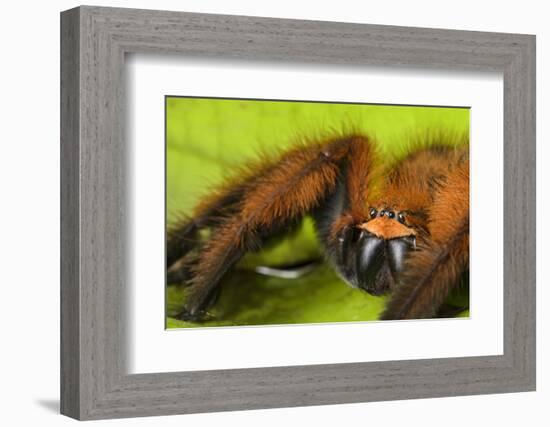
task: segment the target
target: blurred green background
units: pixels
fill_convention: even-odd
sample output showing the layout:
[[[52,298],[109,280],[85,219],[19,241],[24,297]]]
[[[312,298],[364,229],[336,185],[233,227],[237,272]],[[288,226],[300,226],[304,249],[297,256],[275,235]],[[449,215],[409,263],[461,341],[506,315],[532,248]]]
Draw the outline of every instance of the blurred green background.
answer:
[[[454,108],[272,101],[233,99],[166,97],[167,224],[182,214],[190,215],[193,208],[207,191],[231,175],[236,166],[256,157],[258,152],[276,148],[290,147],[298,138],[329,135],[333,132],[352,128],[374,137],[387,155],[401,151],[408,144],[408,135],[418,135],[419,131],[442,130],[453,132],[469,132],[469,108]],[[218,300],[211,308],[207,319],[199,323],[178,321],[172,317],[180,311],[185,299],[185,286],[167,286],[167,328],[243,325],[314,323],[375,320],[383,309],[387,297],[374,297],[362,291],[351,288],[341,281],[328,265],[322,263],[310,273],[297,279],[284,279],[259,275],[252,270],[257,265],[277,266],[322,257],[311,219],[307,218],[298,232],[257,253],[248,255],[223,279]],[[464,301],[464,294],[452,297]]]

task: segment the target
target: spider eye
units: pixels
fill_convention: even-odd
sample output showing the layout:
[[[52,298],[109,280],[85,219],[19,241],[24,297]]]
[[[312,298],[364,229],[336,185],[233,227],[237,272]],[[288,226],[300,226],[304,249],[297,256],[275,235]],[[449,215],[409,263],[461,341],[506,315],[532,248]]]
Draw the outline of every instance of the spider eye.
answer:
[[[403,224],[405,223],[405,216],[402,212],[398,213],[398,221]]]
[[[386,211],[385,210],[381,210],[379,213],[379,216],[382,217],[386,214]]]
[[[370,210],[370,214],[371,218],[375,218],[377,215],[377,210],[375,208],[371,208]]]
[[[391,219],[393,219],[395,217],[395,213],[393,211],[389,211],[388,213],[388,217]]]

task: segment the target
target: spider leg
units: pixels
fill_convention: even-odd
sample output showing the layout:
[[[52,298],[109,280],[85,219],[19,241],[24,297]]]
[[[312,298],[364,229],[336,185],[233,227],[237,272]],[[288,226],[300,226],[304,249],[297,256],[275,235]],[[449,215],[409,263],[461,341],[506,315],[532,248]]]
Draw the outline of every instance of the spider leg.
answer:
[[[336,187],[341,165],[350,153],[350,148],[358,142],[356,137],[344,137],[321,143],[297,148],[286,153],[276,162],[264,167],[267,172],[261,171],[247,183],[233,215],[227,217],[211,230],[211,235],[201,248],[196,263],[191,270],[191,278],[184,308],[179,318],[187,320],[199,320],[208,306],[209,297],[217,287],[221,279],[227,272],[246,252],[257,250],[266,239],[279,232],[283,232],[304,216],[320,205]]]
[[[452,169],[435,195],[433,204],[429,210],[429,228],[430,240],[426,245],[411,253],[408,259],[403,273],[399,278],[399,283],[385,311],[382,315],[381,319],[404,319],[433,317],[443,305],[451,290],[455,288],[469,265],[469,173],[467,158]]]
[[[229,185],[214,192],[195,208],[193,216],[179,221],[170,227],[167,232],[166,260],[167,264],[167,284],[186,282],[190,277],[190,271],[196,259],[189,259],[188,254],[200,245],[200,230],[218,225],[224,216],[234,214],[236,210],[236,205],[243,197],[247,182],[253,178],[248,178],[234,185]]]
[[[203,240],[200,235],[201,230],[218,227],[230,217],[239,213],[239,205],[244,197],[248,187],[253,186],[255,182],[263,176],[269,175],[270,171],[275,165],[266,161],[238,168],[238,179],[228,180],[223,186],[211,190],[210,194],[204,197],[194,209],[192,215],[181,219],[170,226],[167,232],[166,263],[168,284],[183,283],[188,281],[192,274],[193,266],[197,261],[195,251],[200,248]]]
[[[341,277],[354,287],[358,287],[364,282],[368,280],[361,270],[366,264],[360,260],[365,244],[365,234],[357,226],[365,221],[368,217],[368,206],[367,201],[371,194],[376,176],[374,146],[363,138],[350,146],[350,152],[338,180],[336,189],[326,202],[315,211],[314,216],[319,239],[325,244],[327,257]]]
[[[436,314],[435,317],[440,318],[446,318],[455,317],[459,314],[468,309],[468,307],[466,306],[460,306],[458,307],[447,304],[444,303],[439,309]]]

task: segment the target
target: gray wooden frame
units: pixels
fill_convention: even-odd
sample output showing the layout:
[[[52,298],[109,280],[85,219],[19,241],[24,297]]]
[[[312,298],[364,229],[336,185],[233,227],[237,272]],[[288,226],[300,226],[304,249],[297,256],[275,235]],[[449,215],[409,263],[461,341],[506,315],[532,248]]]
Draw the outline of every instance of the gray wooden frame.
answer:
[[[173,414],[478,394],[535,390],[535,36],[528,35],[476,32],[157,11],[88,7],[84,6],[61,13],[61,413],[79,419],[93,419]],[[238,58],[356,66],[364,64],[425,67],[454,70],[490,70],[504,73],[504,355],[496,356],[397,361],[128,375],[125,370],[125,280],[126,276],[125,173],[125,96],[124,69],[125,53],[172,53],[197,57]]]

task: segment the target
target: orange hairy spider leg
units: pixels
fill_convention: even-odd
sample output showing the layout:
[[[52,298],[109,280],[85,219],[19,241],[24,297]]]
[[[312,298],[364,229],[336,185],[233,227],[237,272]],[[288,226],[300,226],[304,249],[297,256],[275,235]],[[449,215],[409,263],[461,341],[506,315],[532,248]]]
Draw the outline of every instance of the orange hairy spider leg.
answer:
[[[348,203],[347,210],[353,219],[358,223],[368,218],[368,210],[367,201],[371,195],[373,184],[373,180],[376,172],[374,166],[376,157],[373,144],[365,137],[355,136],[350,147],[350,152],[346,168],[346,177],[347,201]]]
[[[335,199],[331,201],[330,205],[338,205],[337,209],[333,209],[324,220],[320,219],[323,241],[334,242],[341,233],[350,226],[359,224],[368,218],[368,209],[367,202],[375,178],[374,167],[376,156],[373,145],[366,136],[356,135],[351,138],[350,151],[343,172],[344,176],[340,177],[338,189]],[[327,213],[322,211],[320,216]]]
[[[460,281],[469,264],[469,172],[467,158],[466,158],[446,176],[445,182],[436,193],[433,204],[429,210],[429,229],[431,240],[427,246],[418,251],[412,252],[407,262],[407,267],[400,277],[400,283],[381,319],[407,319],[433,317],[444,303],[450,292]]]
[[[211,236],[201,249],[196,265],[192,268],[192,275],[184,309],[179,318],[198,320],[207,308],[209,297],[216,288],[223,275],[248,251],[257,250],[264,240],[282,230],[291,223],[303,217],[321,204],[336,186],[342,161],[349,155],[351,138],[338,138],[321,143],[294,149],[286,153],[270,168],[269,173],[261,173],[248,184],[235,215],[227,219],[214,229]]]
[[[444,248],[436,247],[428,247],[422,251],[412,253],[408,263],[410,270],[406,270],[400,279],[400,283],[390,302],[381,317],[382,320],[425,318],[433,317],[448,296],[451,290],[458,284],[463,273],[468,264],[469,237],[468,230],[469,225],[467,220],[457,232],[457,236],[450,241]]]
[[[263,174],[268,174],[274,164],[265,159],[238,168],[238,179],[231,179],[221,187],[212,190],[210,195],[206,196],[194,209],[192,217],[180,221],[170,227],[167,233],[167,284],[186,282],[190,277],[192,266],[197,260],[193,258],[189,259],[188,253],[194,250],[202,243],[198,232],[202,229],[216,227],[238,212],[238,208],[249,186]]]
[[[196,208],[193,217],[180,221],[168,229],[167,234],[167,244],[166,251],[167,263],[167,269],[174,271],[178,271],[176,263],[198,244],[198,231],[203,228],[211,226],[218,222],[222,216],[229,214],[234,210],[235,206],[243,197],[245,186],[241,184],[217,192]],[[174,280],[168,280],[168,283],[174,283]]]
[[[329,261],[343,279],[354,287],[364,287],[372,281],[369,275],[364,270],[369,258],[365,251],[369,243],[358,227],[368,218],[368,201],[377,178],[377,172],[375,168],[377,156],[373,145],[369,138],[359,135],[355,135],[350,138],[349,155],[342,166],[340,175],[335,190],[323,205],[318,208],[314,213],[315,224],[319,238],[324,244]],[[384,285],[377,289],[369,288],[371,293],[380,292]]]

